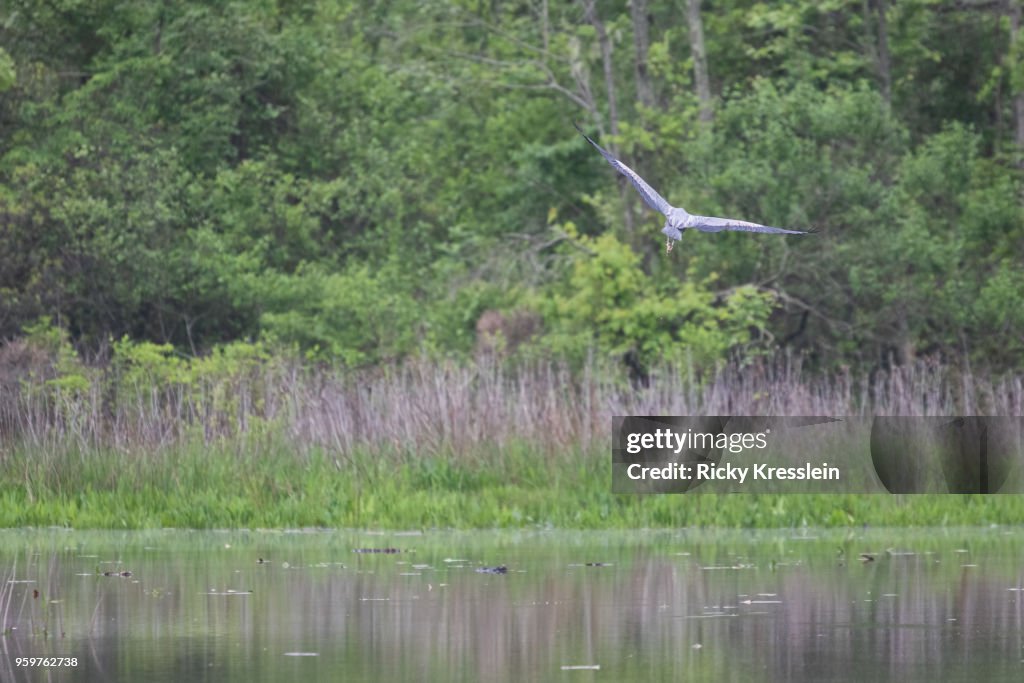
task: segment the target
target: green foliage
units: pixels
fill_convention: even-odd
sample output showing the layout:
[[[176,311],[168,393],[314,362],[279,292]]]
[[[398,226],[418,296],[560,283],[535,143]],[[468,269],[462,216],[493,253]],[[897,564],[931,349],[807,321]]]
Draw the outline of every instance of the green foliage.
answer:
[[[176,357],[173,346],[169,344],[156,344],[149,342],[134,342],[127,337],[113,343],[113,369],[123,390],[129,389],[158,390],[177,385],[186,385],[190,383],[189,366],[183,359]]]
[[[343,273],[326,273],[314,267],[299,269],[295,275],[279,277],[264,284],[270,310],[261,319],[266,336],[272,343],[287,346],[294,345],[306,350],[312,358],[334,358],[346,365],[361,365],[395,359],[411,352],[417,339],[417,307],[410,297],[391,288],[392,280],[379,273],[371,273],[367,267],[355,267]]]
[[[865,303],[861,315],[865,323],[894,341],[900,354],[955,349],[986,365],[1009,366],[1019,346],[1013,330],[1018,321],[1008,290],[1024,278],[1024,267],[1008,255],[1018,253],[1024,237],[1024,212],[1016,199],[1019,184],[979,155],[979,136],[963,126],[951,125],[901,162],[893,186],[886,192],[884,212],[892,217],[885,230],[885,239],[863,233],[858,244],[849,246],[850,279],[856,299]],[[868,258],[867,245],[874,246]]]
[[[603,34],[573,3],[292,1],[127,3],[111,0],[8,0],[0,30],[0,340],[20,337],[31,352],[11,383],[58,420],[68,441],[44,453],[19,451],[0,459],[0,524],[119,526],[447,525],[678,526],[699,517],[721,525],[1020,522],[1019,504],[817,498],[615,497],[607,492],[606,452],[562,457],[510,442],[461,462],[444,452],[358,452],[341,464],[330,453],[296,453],[265,408],[271,401],[259,379],[294,351],[321,365],[384,366],[415,355],[468,357],[475,351],[477,322],[486,311],[538,311],[544,316],[539,335],[524,352],[580,360],[593,353],[640,369],[661,362],[705,371],[727,358],[795,348],[821,366],[856,365],[867,373],[881,364],[932,355],[996,372],[1019,370],[1024,362],[1024,208],[1016,100],[1024,88],[1024,39],[1012,35],[1006,2],[970,9],[933,0],[891,2],[719,0],[701,8],[714,119],[700,122],[689,30],[679,3],[649,0],[647,63],[641,62],[629,3],[595,3]],[[673,202],[700,213],[817,230],[807,237],[688,232],[669,257],[661,253],[660,216],[643,207],[631,189],[571,128],[578,119]],[[193,440],[165,450],[98,448],[74,399],[87,393],[97,408],[175,428]]]
[[[14,61],[6,51],[0,48],[0,93],[4,92],[12,87],[16,81],[16,70]]]
[[[265,396],[257,376],[274,362],[265,347],[260,343],[237,342],[215,347],[206,355],[190,358],[178,356],[172,345],[135,342],[126,337],[113,343],[111,363],[104,371],[111,404],[132,413],[157,411],[161,419],[171,421],[190,419],[196,413],[203,415],[220,433],[234,435],[246,430],[253,439],[261,438],[270,426],[261,416],[265,403]],[[181,412],[180,405],[190,405],[191,414]],[[243,411],[243,392],[248,403]]]
[[[51,391],[59,395],[63,393],[73,394],[87,392],[91,383],[91,375],[88,370],[81,362],[71,343],[67,330],[55,324],[48,318],[43,316],[33,323],[23,326],[24,339],[28,346],[43,352],[48,359],[48,367],[30,368],[27,382],[29,386],[41,382]]]
[[[632,15],[625,4],[597,3],[601,31],[571,3],[543,3],[543,10],[514,2],[357,3],[350,0],[144,3],[10,0],[0,25],[0,336],[9,339],[41,316],[58,319],[86,355],[106,352],[110,338],[152,343],[157,358],[131,360],[135,372],[175,373],[173,361],[241,340],[262,339],[349,366],[381,363],[416,354],[467,356],[473,351],[476,319],[486,310],[544,309],[546,338],[537,347],[578,356],[590,344],[607,354],[713,363],[729,352],[754,353],[777,343],[804,350],[823,365],[876,364],[921,353],[967,358],[1000,369],[1020,368],[1021,324],[1011,300],[1024,257],[1016,98],[1021,91],[1021,48],[1003,4],[973,11],[925,0],[891,3],[731,0],[704,4],[701,13],[715,120],[699,122],[689,29],[675,3],[648,2],[646,59],[640,61]],[[700,213],[818,230],[813,238],[689,233],[670,259],[658,258],[660,221],[570,128],[571,119],[583,122],[672,201]],[[590,266],[556,245],[559,225],[571,220],[599,254]]]
[[[322,452],[300,460],[286,444],[273,443],[255,448],[235,444],[185,445],[137,462],[111,451],[67,452],[57,463],[35,451],[15,450],[0,463],[0,527],[58,526],[75,528],[278,528],[317,527],[395,529],[426,528],[570,528],[593,529],[636,528],[761,528],[894,526],[1019,524],[1024,515],[1021,499],[1015,496],[913,496],[909,498],[873,495],[738,495],[692,494],[684,496],[610,495],[607,451],[571,454],[560,459],[515,443],[480,455],[480,466],[436,455],[421,458],[408,467],[394,467],[395,453],[354,453],[343,471]]]
[[[599,352],[616,356],[633,355],[643,367],[661,361],[682,366],[689,362],[705,367],[723,358],[729,350],[752,345],[765,326],[771,310],[773,298],[751,287],[744,287],[719,295],[709,290],[714,277],[696,283],[693,278],[655,280],[642,272],[638,255],[609,233],[595,238],[575,237],[576,245],[590,253],[576,258],[566,287],[546,301],[546,316],[552,331],[544,342],[555,352],[579,358],[595,345]]]

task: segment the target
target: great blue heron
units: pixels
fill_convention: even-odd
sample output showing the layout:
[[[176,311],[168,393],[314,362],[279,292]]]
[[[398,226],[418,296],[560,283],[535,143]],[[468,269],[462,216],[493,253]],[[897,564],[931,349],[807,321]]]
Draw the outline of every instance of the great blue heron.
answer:
[[[626,177],[638,191],[648,206],[666,215],[666,222],[661,232],[666,235],[666,251],[671,252],[674,242],[680,239],[684,229],[695,229],[705,232],[736,231],[785,234],[808,234],[808,231],[791,230],[767,226],[752,222],[691,214],[681,207],[675,207],[670,204],[639,175],[612,155],[584,133],[576,123],[573,124],[584,138],[600,152],[613,168]]]

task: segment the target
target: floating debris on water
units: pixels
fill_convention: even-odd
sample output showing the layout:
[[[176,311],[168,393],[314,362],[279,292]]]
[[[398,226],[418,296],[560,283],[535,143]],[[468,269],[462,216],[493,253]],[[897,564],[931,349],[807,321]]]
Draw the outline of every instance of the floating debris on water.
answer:
[[[131,571],[125,570],[120,572],[116,571],[106,571],[102,573],[103,576],[110,577],[130,577],[133,575]]]
[[[505,565],[499,565],[501,566],[489,567],[481,567],[474,570],[478,573],[497,574],[505,574],[509,571]]]
[[[300,657],[314,657],[319,656],[319,653],[315,652],[285,652],[283,656]]]
[[[733,565],[725,566],[727,565],[717,566],[706,566],[700,568],[705,571],[712,570],[734,570],[753,569],[757,567],[752,564],[736,564],[738,565]]]
[[[603,562],[590,562],[586,563],[586,567],[605,567],[612,566],[612,564]]]
[[[403,551],[396,548],[392,548],[360,548],[354,549],[354,552],[365,554],[395,554],[400,553]]]
[[[560,669],[564,671],[573,670],[600,670],[600,665],[593,664],[595,665],[562,665]]]

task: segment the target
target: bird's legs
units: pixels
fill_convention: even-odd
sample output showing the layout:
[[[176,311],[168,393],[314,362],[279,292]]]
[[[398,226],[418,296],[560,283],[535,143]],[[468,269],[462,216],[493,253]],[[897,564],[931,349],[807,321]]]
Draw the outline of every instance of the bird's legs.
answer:
[[[666,237],[666,252],[667,254],[671,252],[673,247],[673,241],[670,237]]]

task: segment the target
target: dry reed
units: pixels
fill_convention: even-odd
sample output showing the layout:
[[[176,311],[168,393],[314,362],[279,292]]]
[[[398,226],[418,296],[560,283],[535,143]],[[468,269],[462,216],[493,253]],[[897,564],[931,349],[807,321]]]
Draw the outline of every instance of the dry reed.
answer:
[[[956,372],[929,361],[860,377],[846,372],[811,376],[793,359],[781,358],[725,367],[702,382],[671,366],[654,370],[646,387],[636,387],[617,374],[591,364],[576,373],[559,364],[542,362],[510,367],[486,360],[474,365],[420,361],[373,372],[345,372],[273,361],[242,376],[185,386],[121,388],[115,393],[99,378],[86,391],[68,392],[51,386],[26,384],[0,394],[0,446],[13,444],[53,452],[112,450],[128,454],[152,454],[188,440],[233,441],[247,448],[269,439],[281,440],[300,455],[318,447],[341,458],[358,450],[404,455],[437,454],[479,457],[513,441],[558,453],[608,446],[613,415],[972,415],[1021,415],[1024,377],[1018,375],[993,380]]]

